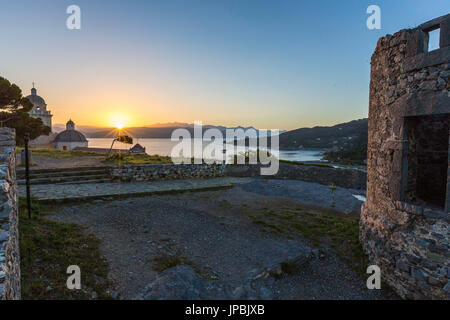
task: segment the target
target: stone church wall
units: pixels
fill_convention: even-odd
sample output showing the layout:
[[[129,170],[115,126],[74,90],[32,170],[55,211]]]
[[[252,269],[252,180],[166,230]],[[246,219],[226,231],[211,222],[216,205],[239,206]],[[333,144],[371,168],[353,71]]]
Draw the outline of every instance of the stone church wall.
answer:
[[[65,150],[72,150],[76,148],[79,148],[88,147],[88,142],[53,142],[52,146],[56,149],[64,150],[64,146],[65,148]]]

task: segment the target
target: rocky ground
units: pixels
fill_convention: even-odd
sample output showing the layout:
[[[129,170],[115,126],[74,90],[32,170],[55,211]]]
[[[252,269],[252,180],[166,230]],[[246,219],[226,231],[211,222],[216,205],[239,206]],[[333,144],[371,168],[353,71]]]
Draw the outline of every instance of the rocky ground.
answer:
[[[337,188],[336,193],[336,209],[318,209],[317,205],[331,207],[331,195],[328,187],[299,181],[244,179],[232,189],[214,191],[140,197],[111,201],[97,200],[80,205],[63,207],[54,213],[53,219],[84,225],[101,240],[101,251],[110,263],[110,276],[117,288],[113,296],[128,299],[193,298],[294,299],[387,299],[395,297],[385,291],[372,291],[367,289],[364,281],[342,261],[334,251],[326,247],[316,248],[303,237],[270,232],[251,219],[251,214],[266,210],[278,210],[282,208],[298,208],[315,211],[320,210],[336,216],[355,217],[361,202],[351,195],[356,191]]]

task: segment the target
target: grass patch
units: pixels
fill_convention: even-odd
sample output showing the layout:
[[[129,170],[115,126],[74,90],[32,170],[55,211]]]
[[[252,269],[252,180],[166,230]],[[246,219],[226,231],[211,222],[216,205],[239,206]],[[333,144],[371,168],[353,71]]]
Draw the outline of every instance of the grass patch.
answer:
[[[194,269],[194,271],[202,277],[208,280],[217,280],[217,278],[206,274],[194,263],[186,257],[175,255],[162,254],[162,255],[152,258],[148,261],[154,262],[152,267],[154,271],[160,272],[181,265],[188,265]]]
[[[105,154],[90,151],[70,150],[65,150],[45,148],[30,148],[31,152],[32,152],[32,156],[46,157],[57,158],[68,158],[79,157],[92,156],[105,157]],[[20,153],[23,149],[23,147],[17,147],[17,153]]]
[[[188,259],[183,257],[166,255],[162,255],[151,259],[153,263],[152,269],[158,272],[159,272],[181,265],[189,265],[194,268],[194,264]]]
[[[53,300],[72,299],[91,299],[95,290],[98,299],[111,299],[108,289],[113,285],[107,278],[108,270],[108,265],[105,259],[100,255],[99,246],[99,240],[91,234],[85,234],[84,228],[79,225],[54,221],[44,217],[53,211],[54,207],[43,206],[33,199],[32,204],[32,220],[28,216],[25,199],[19,198],[19,204],[20,222],[19,226],[21,261],[22,299],[49,299]],[[68,275],[66,271],[69,265],[78,265],[81,270],[81,282],[82,288],[78,290],[69,290],[66,286]]]
[[[283,231],[279,226],[275,224],[262,219],[260,219],[256,217],[253,217],[251,218],[253,222],[262,226],[264,230],[264,231],[274,233],[282,233]]]
[[[359,220],[357,219],[321,214],[320,212],[308,211],[298,208],[293,209],[267,210],[259,214],[251,213],[246,213],[253,222],[261,226],[264,231],[282,234],[289,238],[293,238],[299,235],[306,238],[316,247],[326,246],[331,248],[354,270],[362,276],[366,276],[366,268],[368,264],[368,259],[363,250],[359,238]]]
[[[172,161],[170,157],[157,155],[139,154],[115,153],[114,153],[107,156],[103,162],[105,163],[117,165],[128,165],[151,164],[172,164]]]
[[[218,202],[218,206],[220,206],[220,207],[229,209],[233,207],[233,206],[228,200],[224,199],[219,201]]]
[[[297,266],[293,263],[288,261],[284,261],[280,263],[280,266],[283,273],[289,274],[293,274],[297,272],[298,270],[298,266]]]

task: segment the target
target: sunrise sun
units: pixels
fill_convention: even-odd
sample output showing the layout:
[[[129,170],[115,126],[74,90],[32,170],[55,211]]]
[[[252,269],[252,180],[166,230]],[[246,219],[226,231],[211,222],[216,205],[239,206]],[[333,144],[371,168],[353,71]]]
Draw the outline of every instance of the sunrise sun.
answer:
[[[120,130],[124,128],[127,122],[125,118],[125,117],[118,115],[114,115],[111,120],[111,124],[116,128]]]

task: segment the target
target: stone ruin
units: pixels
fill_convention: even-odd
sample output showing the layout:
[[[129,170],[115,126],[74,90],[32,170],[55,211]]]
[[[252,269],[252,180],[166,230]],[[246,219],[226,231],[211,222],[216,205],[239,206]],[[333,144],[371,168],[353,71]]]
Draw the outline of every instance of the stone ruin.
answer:
[[[450,14],[425,23],[414,29],[405,30],[380,38],[371,60],[371,70],[367,174],[367,199],[362,208],[360,226],[360,238],[372,264],[378,265],[381,269],[382,280],[390,285],[401,297],[409,299],[450,299],[450,244],[449,240],[450,182],[449,126],[450,110]],[[439,49],[428,50],[429,33],[439,29],[440,33]]]
[[[19,221],[18,212],[18,207],[17,184],[15,172],[16,157],[15,150],[15,130],[6,127],[0,128],[0,300],[16,300],[21,299],[21,284],[19,238],[19,232],[18,225]]]

